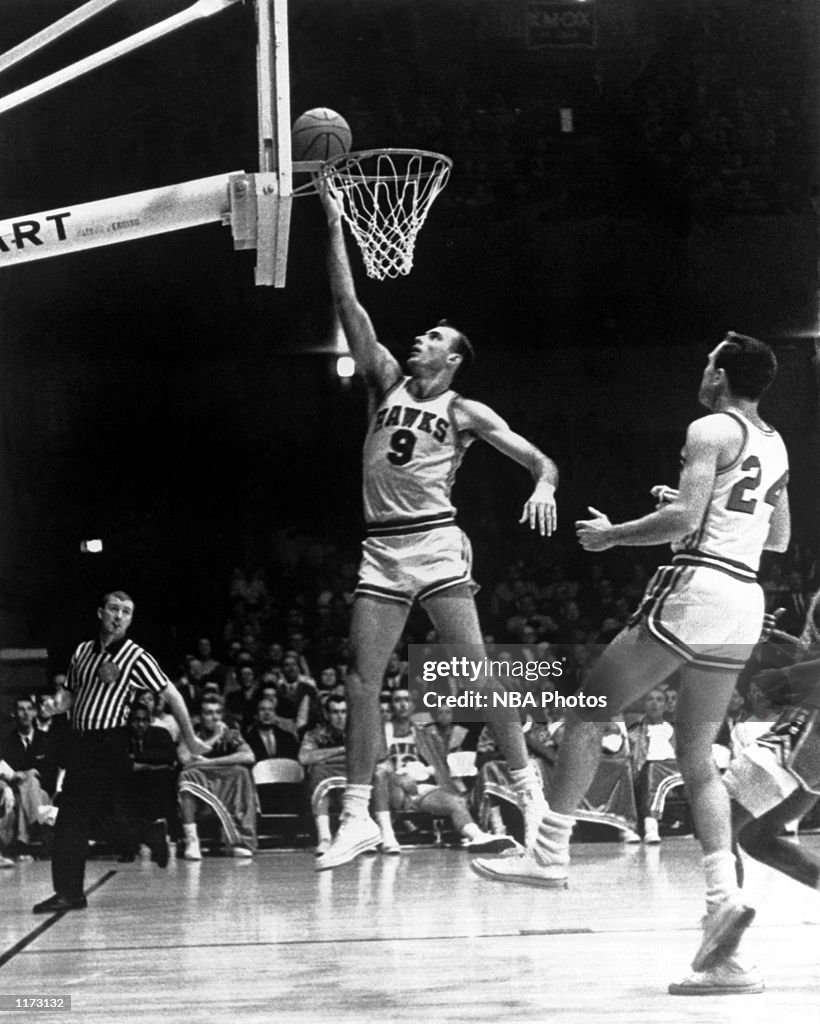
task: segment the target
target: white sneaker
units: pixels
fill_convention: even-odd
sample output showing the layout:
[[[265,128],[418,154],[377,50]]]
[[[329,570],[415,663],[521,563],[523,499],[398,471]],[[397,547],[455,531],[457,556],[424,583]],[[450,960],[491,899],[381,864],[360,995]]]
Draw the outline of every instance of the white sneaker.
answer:
[[[691,964],[693,971],[698,972],[709,971],[721,962],[731,957],[737,950],[744,932],[754,920],[755,910],[733,897],[723,901],[703,918],[703,940]]]
[[[183,859],[191,861],[202,861],[202,855],[198,838],[194,839],[185,839],[185,847],[183,855]]]
[[[471,861],[471,867],[478,874],[497,881],[555,889],[568,887],[568,869],[566,864],[543,865],[537,860],[531,851],[527,850],[488,860],[477,858]]]
[[[352,860],[360,854],[379,847],[381,840],[381,831],[375,821],[367,815],[363,816],[344,815],[341,823],[327,851],[316,859],[315,866],[317,871],[334,868]]]
[[[733,956],[718,962],[714,967],[702,972],[694,972],[678,983],[673,983],[668,986],[669,993],[675,995],[710,995],[755,994],[764,991],[764,984],[757,967],[746,968]]]
[[[234,858],[245,859],[253,857],[253,853],[250,849],[240,846],[230,846],[230,855]]]
[[[15,867],[15,861],[0,855],[0,869],[10,869]]]
[[[516,793],[518,804],[524,820],[525,842],[526,849],[530,850],[535,846],[542,821],[548,810],[548,803],[543,793],[539,789],[530,788]]]
[[[638,844],[642,842],[641,836],[632,829],[623,828],[620,835],[621,842],[628,844]]]
[[[319,840],[315,848],[314,853],[316,857],[319,857],[326,853],[331,844],[331,838],[324,838]]]
[[[401,847],[394,834],[392,837],[383,837],[380,846],[380,851],[383,855],[394,856],[401,855]]]
[[[509,850],[516,849],[521,850],[520,846],[512,837],[505,835],[496,835],[480,831],[471,836],[465,836],[462,841],[462,846],[474,853],[485,854],[499,854]]]

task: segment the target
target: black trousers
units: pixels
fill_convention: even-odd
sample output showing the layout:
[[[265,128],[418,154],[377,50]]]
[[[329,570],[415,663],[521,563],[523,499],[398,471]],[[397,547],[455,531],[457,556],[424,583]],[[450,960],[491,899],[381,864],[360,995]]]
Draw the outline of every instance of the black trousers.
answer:
[[[67,734],[64,755],[66,774],[54,831],[54,840],[51,865],[54,889],[57,894],[69,897],[77,897],[83,895],[85,870],[89,837],[103,837],[116,846],[135,841],[130,834],[139,826],[127,812],[127,789],[133,772],[128,750],[128,732],[126,728],[83,732],[71,731]]]

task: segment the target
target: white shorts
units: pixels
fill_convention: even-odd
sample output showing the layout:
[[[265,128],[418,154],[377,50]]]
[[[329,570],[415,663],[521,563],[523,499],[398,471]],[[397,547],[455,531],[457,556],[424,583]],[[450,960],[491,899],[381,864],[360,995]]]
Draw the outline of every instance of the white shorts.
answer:
[[[801,787],[796,777],[785,768],[775,750],[752,743],[738,754],[722,777],[731,798],[745,808],[756,818],[779,806],[784,800]]]
[[[764,593],[754,579],[740,576],[716,567],[676,561],[672,565],[659,568],[650,581],[640,607],[630,621],[630,626],[642,622],[654,637],[680,654],[694,664],[717,668],[739,668],[746,663],[760,637],[764,608]]]
[[[432,595],[459,585],[465,584],[476,590],[471,571],[472,557],[471,546],[465,534],[453,524],[413,533],[369,536],[364,540],[356,594],[411,605],[416,599],[421,601]]]

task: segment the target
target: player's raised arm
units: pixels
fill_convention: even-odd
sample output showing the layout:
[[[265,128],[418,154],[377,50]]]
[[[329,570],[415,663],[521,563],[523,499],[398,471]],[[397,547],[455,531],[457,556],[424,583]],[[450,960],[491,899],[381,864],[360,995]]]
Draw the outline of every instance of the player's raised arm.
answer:
[[[726,442],[726,436],[721,421],[716,417],[705,417],[692,423],[688,429],[684,453],[684,464],[677,493],[670,489],[671,499],[663,503],[653,512],[639,519],[613,525],[604,514],[592,508],[593,518],[576,522],[576,530],[579,541],[586,551],[602,551],[617,545],[636,546],[651,546],[678,540],[698,527],[708,507],[720,457]]]
[[[468,431],[483,440],[530,471],[536,486],[524,506],[520,522],[528,522],[531,529],[538,529],[541,535],[551,536],[557,525],[555,493],[558,483],[558,470],[556,464],[522,436],[511,429],[504,419],[487,406],[478,402],[459,398],[453,407],[458,431]]]
[[[329,239],[327,262],[333,301],[357,368],[371,387],[382,395],[401,377],[401,369],[397,361],[387,349],[378,341],[371,319],[357,297],[343,232],[341,213],[338,203],[326,188],[320,194],[328,221]]]

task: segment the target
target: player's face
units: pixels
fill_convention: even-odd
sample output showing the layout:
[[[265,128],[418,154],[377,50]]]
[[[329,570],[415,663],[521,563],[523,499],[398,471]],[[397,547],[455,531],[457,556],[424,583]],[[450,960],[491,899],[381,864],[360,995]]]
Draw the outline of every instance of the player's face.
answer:
[[[394,717],[398,719],[405,719],[409,717],[411,708],[411,701],[408,693],[401,691],[396,691],[392,698],[392,707]]]
[[[104,606],[98,609],[98,616],[101,622],[101,632],[110,640],[118,640],[124,637],[131,623],[133,617],[134,607],[132,603],[115,597],[109,597]]]
[[[415,338],[407,362],[407,367],[413,375],[422,372],[437,372],[448,367],[454,371],[459,366],[460,356],[452,351],[456,336],[456,332],[451,328],[440,326],[431,329]]]
[[[709,409],[714,409],[725,388],[725,375],[719,370],[715,368],[715,361],[724,343],[722,341],[709,355],[707,364],[704,370],[699,390],[698,399],[701,405]]]

